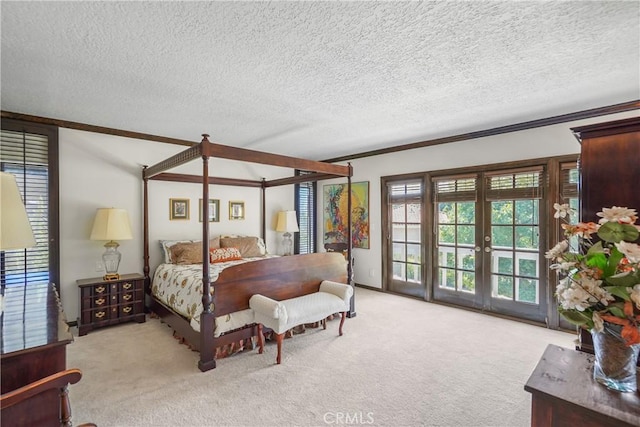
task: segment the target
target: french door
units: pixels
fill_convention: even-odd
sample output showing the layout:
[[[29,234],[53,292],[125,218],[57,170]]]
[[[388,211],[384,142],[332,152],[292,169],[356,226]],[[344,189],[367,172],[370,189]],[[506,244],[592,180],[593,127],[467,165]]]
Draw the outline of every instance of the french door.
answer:
[[[421,178],[412,180],[388,183],[386,187],[387,195],[387,228],[386,265],[388,266],[386,276],[387,289],[394,292],[417,297],[424,298],[426,294],[424,267],[425,253],[425,230],[423,226],[424,218],[424,186]]]
[[[541,216],[544,175],[542,167],[529,168],[453,176],[438,177],[433,179],[434,202],[434,225],[435,249],[433,265],[433,299],[536,321],[545,321],[547,311],[546,276],[540,267],[545,265],[544,250],[546,243],[540,221]]]

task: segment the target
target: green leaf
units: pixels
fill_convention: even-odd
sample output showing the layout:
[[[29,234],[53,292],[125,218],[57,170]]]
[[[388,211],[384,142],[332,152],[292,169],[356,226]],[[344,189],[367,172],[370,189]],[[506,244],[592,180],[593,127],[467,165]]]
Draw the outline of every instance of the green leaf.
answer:
[[[625,317],[624,311],[620,308],[616,306],[611,306],[606,309],[606,310],[614,316],[622,318],[626,318]]]
[[[610,243],[614,243],[622,241],[627,241],[632,242],[638,239],[640,232],[635,227],[628,224],[622,224],[615,222],[607,222],[601,225],[597,233],[600,238],[605,241]]]
[[[587,324],[591,320],[590,316],[589,316],[582,312],[570,310],[564,311],[566,310],[560,310],[560,314],[568,321],[573,324],[578,325],[578,326]]]
[[[608,260],[604,253],[598,252],[592,253],[594,254],[588,253],[587,256],[586,263],[588,267],[596,267],[604,272],[607,268]],[[591,252],[591,249],[588,251]]]
[[[626,301],[632,301],[627,291],[627,285],[616,284],[616,286],[605,286],[604,288],[612,295],[622,299]],[[607,283],[614,278],[610,277],[607,279]],[[630,277],[634,280],[632,276],[624,276],[626,277]],[[621,276],[619,279],[623,279]]]
[[[607,266],[603,271],[604,277],[607,277],[615,275],[620,261],[625,257],[616,247],[612,247],[610,251],[610,255],[607,261]]]
[[[638,278],[634,275],[629,274],[622,276],[618,275],[605,278],[604,280],[607,284],[612,285],[611,287],[618,287],[620,288],[633,287],[634,285],[639,283]],[[609,287],[605,287],[607,290]],[[614,295],[621,296],[616,294]]]

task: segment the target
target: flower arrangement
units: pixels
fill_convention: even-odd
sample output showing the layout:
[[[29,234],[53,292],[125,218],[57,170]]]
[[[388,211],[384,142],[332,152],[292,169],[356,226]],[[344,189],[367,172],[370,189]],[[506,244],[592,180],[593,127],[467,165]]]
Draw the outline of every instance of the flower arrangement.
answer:
[[[640,235],[640,226],[636,225],[638,215],[635,209],[614,206],[597,213],[600,218],[599,223],[585,222],[574,224],[562,223],[566,238],[546,253],[545,257],[555,262],[549,267],[559,272],[562,278],[557,286],[556,295],[559,305],[559,313],[570,322],[587,329],[602,332],[605,321],[622,327],[621,335],[626,345],[640,344],[640,245],[634,243]],[[574,212],[568,205],[555,203],[554,207],[556,211],[554,218],[565,218]],[[575,237],[578,242],[577,249],[572,249],[569,240]],[[599,239],[593,238],[594,233]]]

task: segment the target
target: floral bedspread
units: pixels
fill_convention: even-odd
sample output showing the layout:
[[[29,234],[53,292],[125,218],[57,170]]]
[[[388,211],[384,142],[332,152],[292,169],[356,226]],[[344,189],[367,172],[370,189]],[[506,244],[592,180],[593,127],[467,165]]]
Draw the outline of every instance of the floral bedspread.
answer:
[[[200,331],[200,315],[203,311],[202,300],[202,264],[177,265],[173,264],[160,264],[154,274],[152,285],[152,294],[159,300],[176,312],[190,320],[191,327],[196,331]],[[216,328],[213,335],[218,336],[225,332],[235,329],[254,322],[253,310],[248,309],[226,315],[216,317]],[[263,259],[265,257],[260,257],[210,264],[210,270],[211,294],[215,289],[215,282],[223,269],[235,265],[254,260]]]

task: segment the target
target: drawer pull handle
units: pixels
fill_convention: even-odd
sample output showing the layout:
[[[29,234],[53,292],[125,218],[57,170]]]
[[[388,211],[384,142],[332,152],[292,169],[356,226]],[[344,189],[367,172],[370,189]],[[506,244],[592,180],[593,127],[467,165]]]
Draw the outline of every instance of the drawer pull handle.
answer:
[[[98,318],[101,318],[105,316],[106,313],[103,311],[99,312],[98,312],[94,315]]]
[[[127,294],[123,296],[123,298],[125,301],[129,301],[132,297],[132,295],[131,294]]]
[[[100,298],[95,301],[96,305],[100,305],[104,304],[106,300],[104,298]]]
[[[102,293],[107,289],[103,286],[98,286],[100,287],[96,287],[95,289],[97,293]]]
[[[129,313],[132,309],[132,307],[124,307],[123,310],[125,313]]]
[[[133,286],[132,285],[131,283],[124,283],[123,286],[123,288],[128,290],[129,289]]]

